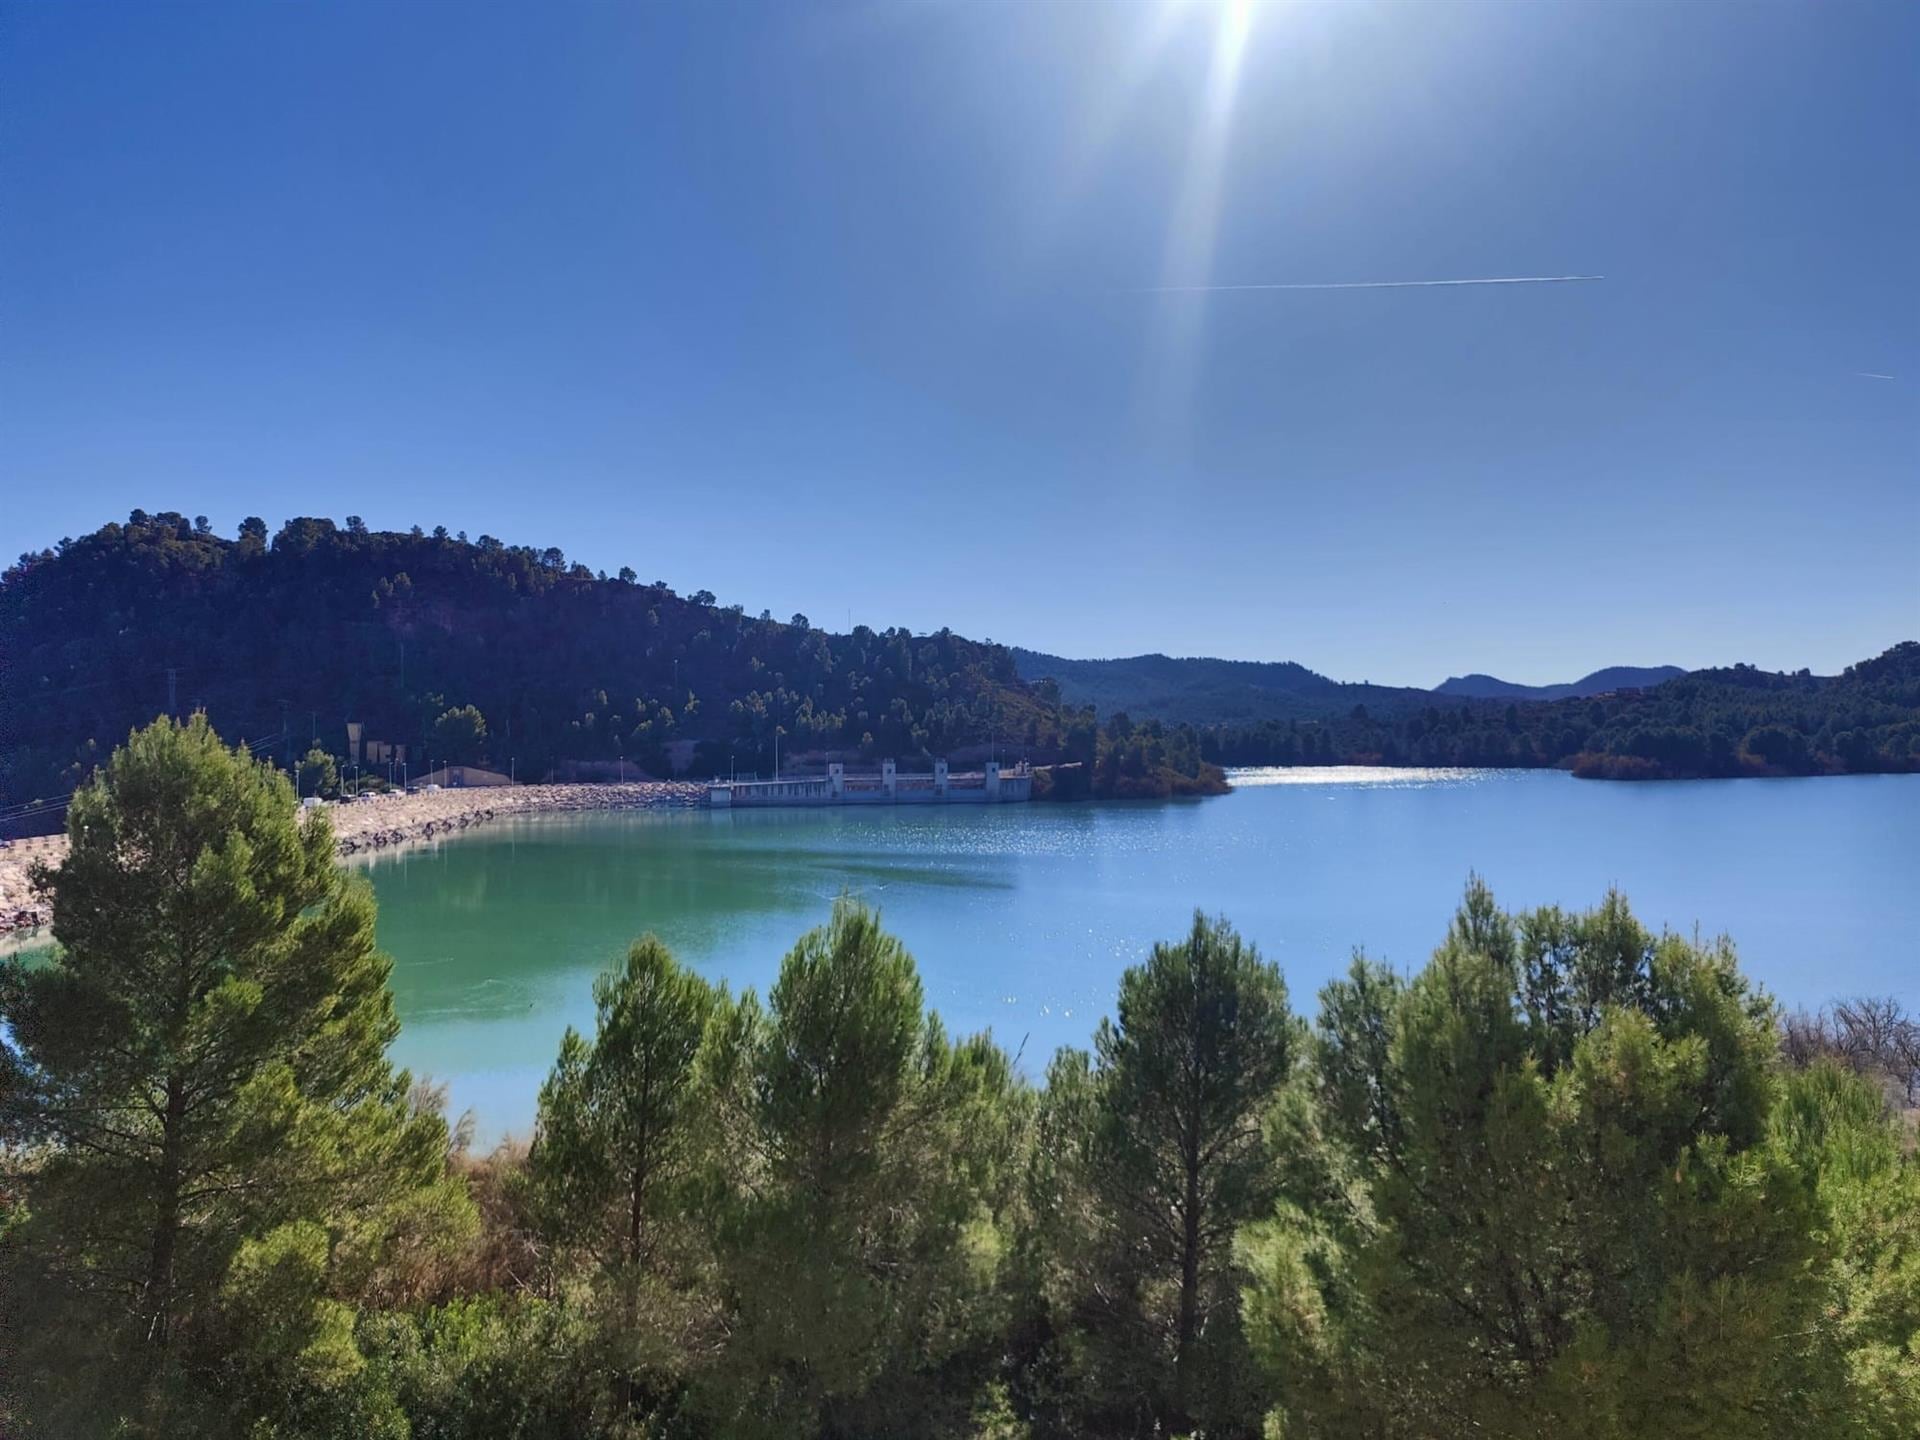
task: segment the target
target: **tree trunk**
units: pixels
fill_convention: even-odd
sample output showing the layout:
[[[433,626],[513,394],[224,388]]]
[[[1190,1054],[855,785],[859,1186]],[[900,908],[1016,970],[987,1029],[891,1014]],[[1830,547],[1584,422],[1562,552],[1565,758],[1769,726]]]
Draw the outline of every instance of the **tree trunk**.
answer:
[[[625,1316],[626,1338],[629,1343],[638,1327],[639,1313],[639,1289],[641,1269],[645,1172],[636,1166],[630,1178],[629,1246],[626,1273],[620,1278],[625,1290],[623,1309]],[[638,1385],[631,1366],[623,1365],[620,1373],[618,1390],[620,1411],[624,1415],[631,1413],[638,1399]]]
[[[641,1258],[642,1220],[643,1214],[644,1174],[637,1168],[632,1174],[630,1185],[629,1250],[629,1261],[637,1266]]]
[[[173,1297],[174,1268],[180,1222],[180,1198],[182,1187],[182,1127],[185,1104],[182,1084],[170,1076],[166,1089],[167,1098],[162,1120],[161,1161],[156,1179],[155,1222],[150,1244],[149,1267],[142,1305],[148,1319],[147,1340],[162,1350],[169,1343]]]
[[[1199,1159],[1197,1155],[1187,1157],[1183,1218],[1181,1284],[1178,1324],[1178,1340],[1175,1361],[1175,1425],[1182,1430],[1191,1429],[1192,1371],[1197,1333],[1201,1232]]]

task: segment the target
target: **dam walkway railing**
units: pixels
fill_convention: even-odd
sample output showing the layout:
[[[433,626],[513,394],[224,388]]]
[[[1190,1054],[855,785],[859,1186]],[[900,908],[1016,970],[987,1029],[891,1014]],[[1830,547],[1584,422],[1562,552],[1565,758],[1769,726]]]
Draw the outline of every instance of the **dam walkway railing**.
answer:
[[[931,774],[900,774],[894,761],[885,761],[879,774],[847,775],[843,763],[830,763],[826,775],[746,781],[714,781],[707,789],[710,808],[879,804],[1006,803],[1028,801],[1032,794],[1032,770],[1024,763],[1008,769],[990,761],[981,772],[951,773],[945,761],[937,761]]]

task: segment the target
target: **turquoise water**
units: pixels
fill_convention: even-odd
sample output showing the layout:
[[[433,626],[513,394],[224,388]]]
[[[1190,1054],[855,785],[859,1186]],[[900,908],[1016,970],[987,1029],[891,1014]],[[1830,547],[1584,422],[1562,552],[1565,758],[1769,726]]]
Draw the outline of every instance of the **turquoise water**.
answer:
[[[1789,1004],[1880,991],[1920,1004],[1920,776],[1643,784],[1580,782],[1557,772],[1301,771],[1247,775],[1232,795],[1201,801],[1088,805],[564,815],[496,822],[461,837],[370,862],[403,1025],[396,1059],[449,1085],[454,1109],[474,1108],[484,1136],[524,1132],[565,1025],[592,1026],[591,977],[649,929],[709,976],[765,990],[788,946],[846,889],[876,904],[919,961],[929,1000],[956,1032],[990,1027],[1035,1076],[1058,1044],[1083,1044],[1112,1002],[1117,975],[1156,939],[1183,934],[1195,906],[1226,914],[1282,968],[1302,1008],[1359,946],[1406,968],[1421,963],[1442,935],[1469,869],[1484,873],[1505,905],[1589,905],[1618,884],[1649,924],[1733,935],[1748,969]]]

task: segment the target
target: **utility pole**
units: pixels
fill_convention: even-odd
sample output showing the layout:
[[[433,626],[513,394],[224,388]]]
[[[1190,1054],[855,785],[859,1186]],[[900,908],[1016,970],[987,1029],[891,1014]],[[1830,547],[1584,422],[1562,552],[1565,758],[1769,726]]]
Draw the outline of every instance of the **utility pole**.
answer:
[[[167,667],[168,687],[168,714],[170,718],[177,716],[177,669],[173,667]]]

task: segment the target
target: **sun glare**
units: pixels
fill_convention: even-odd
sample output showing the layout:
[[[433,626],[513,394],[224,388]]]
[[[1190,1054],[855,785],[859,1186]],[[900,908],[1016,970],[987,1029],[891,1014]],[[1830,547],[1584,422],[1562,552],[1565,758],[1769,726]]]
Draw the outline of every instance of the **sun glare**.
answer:
[[[1258,0],[1168,0],[1175,11],[1210,13],[1214,25],[1213,46],[1177,199],[1171,211],[1162,274],[1163,294],[1158,324],[1160,353],[1153,405],[1165,434],[1176,435],[1184,429],[1195,379],[1198,347],[1205,316],[1205,302],[1190,293],[1210,280],[1234,110]]]
[[[1214,56],[1209,86],[1210,114],[1224,121],[1230,114],[1251,27],[1256,0],[1224,0],[1219,5]]]

